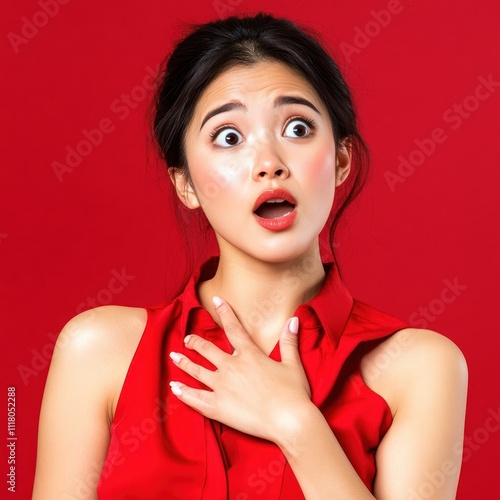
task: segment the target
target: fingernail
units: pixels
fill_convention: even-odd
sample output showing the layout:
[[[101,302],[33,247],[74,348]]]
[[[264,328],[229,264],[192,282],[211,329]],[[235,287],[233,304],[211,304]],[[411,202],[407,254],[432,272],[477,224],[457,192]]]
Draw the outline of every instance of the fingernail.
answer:
[[[181,359],[181,357],[177,352],[173,352],[173,351],[169,353],[170,358],[176,363],[179,363]]]
[[[191,337],[191,335],[188,335],[184,337],[184,343],[187,343]]]
[[[171,381],[169,384],[171,388],[172,393],[177,396],[181,396],[182,395],[182,391],[180,387],[178,386],[176,382]]]
[[[299,327],[298,317],[293,317],[290,322],[289,325],[289,329],[291,333],[296,334],[298,333],[298,325]]]
[[[223,303],[222,299],[221,298],[217,296],[213,296],[212,301],[213,299],[213,303],[216,308],[222,305]]]

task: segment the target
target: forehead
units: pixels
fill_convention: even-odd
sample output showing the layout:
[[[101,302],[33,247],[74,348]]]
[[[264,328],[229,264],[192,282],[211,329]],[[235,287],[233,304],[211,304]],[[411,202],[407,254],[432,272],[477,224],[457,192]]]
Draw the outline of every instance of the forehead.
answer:
[[[272,100],[277,96],[286,93],[292,93],[306,97],[319,107],[322,107],[322,103],[313,88],[304,76],[283,63],[272,61],[264,61],[248,66],[235,66],[221,73],[204,89],[195,107],[194,120],[195,122],[207,108],[217,104],[222,104],[227,100],[232,99],[259,98]]]

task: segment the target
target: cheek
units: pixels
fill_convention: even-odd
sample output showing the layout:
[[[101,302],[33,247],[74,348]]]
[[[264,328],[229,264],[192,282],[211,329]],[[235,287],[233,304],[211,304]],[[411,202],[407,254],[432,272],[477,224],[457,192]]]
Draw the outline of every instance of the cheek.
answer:
[[[336,159],[334,146],[330,144],[325,144],[320,147],[316,147],[313,153],[305,160],[307,168],[303,175],[303,185],[306,185],[318,195],[315,199],[317,203],[315,204],[323,205],[333,200],[335,189],[335,171]]]
[[[245,182],[243,169],[240,164],[233,159],[227,158],[221,158],[221,156],[213,157],[209,153],[192,159],[191,174],[201,205],[202,209],[208,210],[212,207],[219,206],[232,205],[241,198],[241,188]]]

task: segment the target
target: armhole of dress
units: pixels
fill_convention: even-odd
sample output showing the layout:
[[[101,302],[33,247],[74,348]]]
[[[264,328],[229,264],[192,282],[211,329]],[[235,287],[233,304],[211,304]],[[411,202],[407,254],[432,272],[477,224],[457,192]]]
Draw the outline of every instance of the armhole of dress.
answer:
[[[141,337],[138,343],[126,373],[122,387],[120,392],[112,421],[110,427],[110,431],[113,431],[119,424],[122,418],[122,408],[124,404],[125,395],[127,391],[128,384],[134,364],[134,362],[138,356],[146,339],[146,332],[151,320],[152,310],[147,306],[142,308],[145,309],[147,314],[146,321]]]
[[[391,409],[386,399],[382,395],[375,391],[367,384],[362,375],[361,365],[361,361],[363,357],[375,348],[381,343],[388,339],[396,333],[407,327],[403,327],[390,333],[385,336],[381,338],[365,341],[360,344],[357,349],[359,349],[360,353],[359,357],[359,361],[357,365],[357,369],[361,380],[367,391],[372,394],[383,403],[386,408],[388,414],[392,424],[393,417]]]

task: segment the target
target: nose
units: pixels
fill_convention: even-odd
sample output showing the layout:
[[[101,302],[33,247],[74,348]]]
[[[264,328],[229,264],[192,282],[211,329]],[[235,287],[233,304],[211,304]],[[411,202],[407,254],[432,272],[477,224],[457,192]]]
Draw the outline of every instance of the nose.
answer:
[[[268,144],[260,145],[256,153],[252,176],[257,181],[264,179],[272,179],[276,177],[283,179],[287,178],[289,175],[289,170],[282,160],[278,152],[272,142]]]

